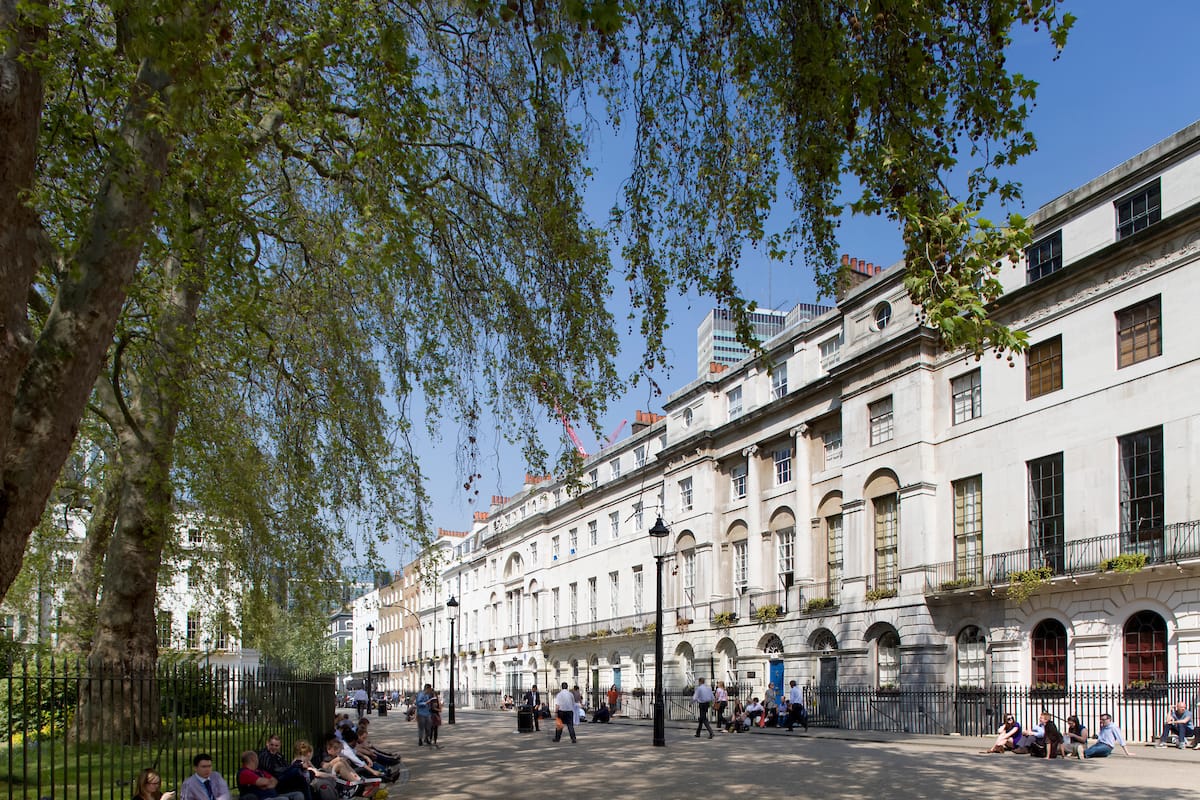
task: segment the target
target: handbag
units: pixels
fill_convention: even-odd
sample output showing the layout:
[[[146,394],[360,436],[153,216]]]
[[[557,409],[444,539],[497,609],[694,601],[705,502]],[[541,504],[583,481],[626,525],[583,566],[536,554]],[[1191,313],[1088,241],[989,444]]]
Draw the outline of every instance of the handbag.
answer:
[[[560,732],[564,729],[564,723],[561,717],[557,717],[555,721],[556,730]]]

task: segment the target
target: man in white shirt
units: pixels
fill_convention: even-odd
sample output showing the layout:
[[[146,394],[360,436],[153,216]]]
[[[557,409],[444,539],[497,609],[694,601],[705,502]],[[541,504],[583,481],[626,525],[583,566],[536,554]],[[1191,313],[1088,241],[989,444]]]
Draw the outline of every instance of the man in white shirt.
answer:
[[[576,701],[573,693],[566,682],[563,682],[560,689],[555,698],[555,708],[557,719],[554,741],[558,743],[561,739],[563,728],[566,727],[570,735],[571,742],[576,743],[577,739],[575,729]]]
[[[758,697],[753,697],[751,701],[745,708],[745,713],[751,727],[757,725],[759,718],[765,714],[765,708],[760,702]]]
[[[201,753],[193,758],[194,774],[181,783],[178,800],[231,800],[230,789],[220,774],[214,771],[211,755]]]
[[[787,722],[787,728],[789,732],[792,732],[796,723],[800,723],[807,732],[808,728],[808,722],[803,699],[803,692],[798,686],[796,680],[790,681],[790,687],[788,699],[789,705],[789,712]]]
[[[709,708],[714,698],[712,690],[705,682],[705,678],[700,677],[694,692],[693,699],[699,706],[698,717],[698,724],[695,737],[700,738],[702,729],[707,729],[709,738],[714,738],[713,730],[708,719]]]
[[[368,710],[369,698],[365,689],[359,688],[353,692],[353,698],[357,712],[357,717],[365,716]]]

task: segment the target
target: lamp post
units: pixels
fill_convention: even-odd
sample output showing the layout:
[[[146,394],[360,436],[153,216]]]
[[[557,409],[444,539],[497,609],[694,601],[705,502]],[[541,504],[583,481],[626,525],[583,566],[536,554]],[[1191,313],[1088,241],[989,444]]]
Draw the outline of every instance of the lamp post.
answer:
[[[449,681],[448,724],[455,725],[455,663],[456,659],[455,640],[455,624],[459,611],[459,603],[452,595],[446,604],[450,630],[450,660]]]
[[[366,691],[368,698],[366,711],[369,716],[371,699],[373,695],[371,686],[372,658],[372,638],[375,630],[373,624],[368,623],[366,630],[368,645],[368,659],[365,684]]]
[[[669,532],[660,515],[649,532],[652,552],[656,561],[656,616],[655,639],[655,679],[653,709],[653,746],[665,747],[665,703],[663,693],[663,661],[664,657],[663,628],[663,602],[662,573],[663,561],[668,554],[668,542]]]

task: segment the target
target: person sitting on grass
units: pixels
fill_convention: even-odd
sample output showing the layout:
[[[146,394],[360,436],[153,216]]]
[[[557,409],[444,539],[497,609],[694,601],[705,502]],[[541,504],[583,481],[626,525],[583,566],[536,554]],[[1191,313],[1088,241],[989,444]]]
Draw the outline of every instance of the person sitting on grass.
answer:
[[[380,787],[382,782],[379,778],[365,778],[357,772],[354,766],[343,756],[344,750],[344,744],[335,738],[330,738],[326,745],[326,751],[329,759],[326,763],[326,768],[343,784],[342,797],[372,797]]]
[[[278,785],[277,779],[269,773],[259,768],[257,752],[249,750],[242,753],[241,758],[241,768],[238,774],[238,784],[240,792],[244,795],[254,795],[263,800],[270,798],[285,797],[289,800],[304,800],[304,795],[297,791],[291,791],[281,794],[277,791]]]
[[[320,769],[312,763],[313,747],[305,740],[297,740],[293,747],[293,758],[292,765],[304,774],[309,785],[312,796],[321,800],[337,800],[338,796],[336,777],[332,772]]]
[[[364,777],[385,779],[387,776],[363,758],[357,752],[358,736],[353,730],[346,730],[343,734],[343,740],[342,757],[346,759],[358,773]]]
[[[389,771],[400,764],[401,760],[399,755],[379,749],[368,741],[370,721],[366,718],[359,720],[356,732],[358,740],[354,751],[365,761],[369,760],[374,765]]]
[[[175,791],[161,792],[162,780],[160,773],[151,768],[147,768],[142,770],[135,782],[134,800],[175,800]]]
[[[179,800],[231,800],[230,790],[226,782],[219,773],[213,770],[212,757],[206,753],[200,753],[193,758],[194,775],[190,776],[181,784],[179,792]]]
[[[268,773],[278,781],[277,792],[298,792],[307,800],[311,800],[311,794],[308,777],[301,769],[286,761],[281,752],[281,739],[277,734],[271,733],[265,738],[265,747],[258,754],[259,769]]]

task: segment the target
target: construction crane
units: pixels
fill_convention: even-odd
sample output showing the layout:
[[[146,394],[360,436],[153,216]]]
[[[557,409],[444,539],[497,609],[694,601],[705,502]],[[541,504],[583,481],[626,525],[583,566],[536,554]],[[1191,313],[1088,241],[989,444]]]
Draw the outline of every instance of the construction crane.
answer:
[[[568,436],[575,447],[580,457],[586,459],[589,455],[580,438],[574,429],[566,415],[561,408],[555,407],[558,413]],[[623,420],[600,447],[601,450],[613,444],[616,440],[627,423],[627,420]]]

